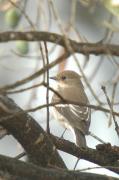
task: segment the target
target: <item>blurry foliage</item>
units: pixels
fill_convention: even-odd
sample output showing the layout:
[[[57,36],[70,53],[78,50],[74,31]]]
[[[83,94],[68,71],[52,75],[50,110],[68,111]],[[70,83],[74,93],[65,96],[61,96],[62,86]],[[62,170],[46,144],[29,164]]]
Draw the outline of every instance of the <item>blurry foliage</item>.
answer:
[[[7,0],[1,0],[0,3],[0,10],[3,11],[4,11],[4,20],[6,25],[12,29],[14,29],[19,25],[20,21],[20,19],[22,15],[18,8],[14,7],[13,7],[12,3],[11,3]],[[18,53],[23,54],[23,55],[28,53],[29,49],[29,43],[25,41],[17,41],[16,44],[16,49]],[[12,0],[11,2],[16,3],[20,2],[17,0]]]
[[[102,2],[106,9],[115,16],[119,16],[119,0],[103,0]]]
[[[119,0],[97,0],[99,1],[95,0],[79,0],[80,3],[84,6],[90,8],[88,9],[92,9],[97,5],[99,5],[96,3],[101,3],[107,10],[115,16],[119,16]]]
[[[12,28],[14,28],[18,25],[20,18],[21,15],[20,15],[19,11],[15,8],[12,8],[8,9],[5,13],[5,23]]]
[[[21,54],[27,54],[29,50],[29,43],[26,41],[17,41],[16,44],[16,50]]]

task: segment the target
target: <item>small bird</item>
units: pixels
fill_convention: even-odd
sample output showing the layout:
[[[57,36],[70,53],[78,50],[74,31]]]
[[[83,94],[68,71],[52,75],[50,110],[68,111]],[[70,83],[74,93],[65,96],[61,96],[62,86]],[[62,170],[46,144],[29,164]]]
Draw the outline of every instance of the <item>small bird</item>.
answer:
[[[76,139],[76,143],[79,147],[83,147],[85,148],[87,146],[86,143],[85,135],[87,135],[89,131],[90,122],[91,116],[91,111],[89,107],[79,105],[69,104],[58,104],[53,107],[54,117],[66,128],[73,130],[73,131],[75,134]],[[59,94],[64,100],[76,103],[85,103],[85,104],[89,103],[88,99],[84,90],[84,87],[81,81],[81,76],[75,72],[70,70],[66,70],[62,72],[61,72],[55,77],[51,77],[51,79],[54,79],[57,83],[57,88],[56,90],[58,94],[54,93],[52,98],[52,102],[54,103],[57,102],[61,102],[61,98],[57,95]]]

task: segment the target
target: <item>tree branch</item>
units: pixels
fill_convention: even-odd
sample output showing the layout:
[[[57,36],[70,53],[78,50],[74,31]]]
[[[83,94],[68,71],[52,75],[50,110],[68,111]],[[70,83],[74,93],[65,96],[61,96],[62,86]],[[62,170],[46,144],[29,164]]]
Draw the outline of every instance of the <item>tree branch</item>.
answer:
[[[64,168],[66,168],[66,167],[60,156],[58,154],[52,142],[46,133],[34,119],[18,107],[11,99],[6,96],[0,96],[0,103],[5,105],[8,110],[9,108],[9,112],[2,108],[2,105],[0,108],[0,118],[8,116],[11,110],[11,113],[16,112],[21,112],[20,114],[15,116],[10,119],[7,119],[1,122],[0,124],[11,134],[18,140],[25,150],[30,159],[30,161],[34,163],[45,167],[49,165],[50,164]]]
[[[47,71],[47,69],[50,69],[56,65],[63,61],[68,57],[69,57],[69,53],[65,52],[64,54],[59,57],[54,61],[48,65],[47,65],[43,68],[42,68],[38,71],[21,80],[14,82],[16,83],[6,85],[2,87],[0,87],[0,93],[6,93],[6,91],[20,86],[29,82],[30,81],[31,81],[36,78],[37,78],[41,75]]]
[[[64,139],[59,138],[52,135],[51,134],[51,138],[57,149],[58,149],[65,152],[77,157],[78,158],[84,159],[97,164],[101,166],[106,166],[106,168],[114,172],[119,174],[119,161],[118,163],[119,155],[119,150],[118,148],[118,152],[116,148],[114,149],[110,144],[102,145],[98,145],[96,149],[86,148],[87,149],[80,148],[73,143],[68,141]]]
[[[66,43],[66,36],[64,39],[64,36],[54,33],[44,32],[35,31],[19,32],[9,31],[7,32],[1,32],[0,35],[0,42],[4,42],[20,40],[33,41],[44,41],[54,43],[63,47],[68,51]],[[112,45],[107,44],[95,43],[79,43],[73,40],[69,39],[67,39],[69,42],[71,47],[75,53],[81,53],[85,55],[94,54],[94,55],[98,55],[105,54],[105,55],[109,54],[117,56],[119,56],[119,46],[117,45],[112,44]],[[71,53],[70,51],[69,53]]]
[[[83,172],[75,171],[68,171],[68,170],[45,168],[39,167],[33,164],[24,162],[5,156],[0,155],[0,171],[4,173],[2,174],[6,174],[9,175],[8,178],[6,176],[5,180],[21,180],[19,179],[26,180],[68,180],[78,180],[76,179],[85,180],[89,179],[94,180],[108,180],[110,179],[115,180],[118,178],[114,178],[109,176],[96,174]],[[12,178],[9,178],[10,177]]]
[[[58,166],[58,162],[59,163],[59,167],[65,167],[64,164],[59,157],[55,149],[55,147],[58,149],[73,155],[79,158],[79,157],[86,160],[93,162],[100,165],[101,166],[105,166],[110,170],[114,172],[119,173],[119,161],[118,163],[119,155],[119,149],[111,147],[111,145],[107,144],[103,146],[98,146],[96,150],[91,148],[81,149],[73,143],[70,142],[57,137],[51,136],[51,140],[40,126],[40,125],[35,122],[35,120],[18,107],[12,100],[5,96],[0,95],[0,103],[3,103],[5,107],[6,106],[9,111],[5,111],[5,110],[1,105],[0,109],[0,116],[1,120],[4,116],[5,118],[6,119],[2,121],[0,123],[4,127],[21,143],[24,148],[34,164],[37,164],[43,166]],[[21,113],[17,113],[14,117],[10,118],[6,118],[7,116],[11,109],[12,113],[16,111],[21,111]]]

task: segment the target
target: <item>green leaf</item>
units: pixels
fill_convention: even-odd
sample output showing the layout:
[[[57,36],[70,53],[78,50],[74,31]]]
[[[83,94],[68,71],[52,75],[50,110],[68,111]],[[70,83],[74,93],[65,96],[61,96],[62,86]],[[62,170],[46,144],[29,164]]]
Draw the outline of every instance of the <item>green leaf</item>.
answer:
[[[16,27],[18,23],[20,18],[20,14],[17,10],[16,8],[12,8],[8,10],[7,11],[5,14],[5,20],[6,24],[13,28],[15,28]]]
[[[26,41],[25,41],[20,40],[16,42],[16,47],[17,51],[21,54],[27,54],[29,50],[29,43]]]

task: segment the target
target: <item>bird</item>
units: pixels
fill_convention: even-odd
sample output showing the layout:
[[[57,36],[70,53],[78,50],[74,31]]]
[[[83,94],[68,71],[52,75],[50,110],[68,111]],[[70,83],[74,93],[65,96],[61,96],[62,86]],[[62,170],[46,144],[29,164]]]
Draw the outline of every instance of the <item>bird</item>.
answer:
[[[74,104],[70,103],[66,104],[55,104],[53,107],[53,114],[56,120],[57,120],[66,128],[72,130],[75,135],[76,143],[76,145],[82,148],[86,148],[87,146],[85,135],[88,135],[89,131],[90,124],[91,118],[91,110],[89,107],[85,106],[81,106],[81,103],[85,104],[89,103],[88,97],[87,96],[84,90],[84,87],[81,80],[81,76],[77,73],[74,71],[69,70],[65,70],[63,71],[58,73],[56,76],[50,78],[54,80],[55,80],[57,85],[56,88],[56,94],[55,91],[52,97],[52,103],[56,103],[61,102],[61,97],[65,100],[70,102],[74,102]],[[79,104],[79,105],[76,104],[80,103]]]

